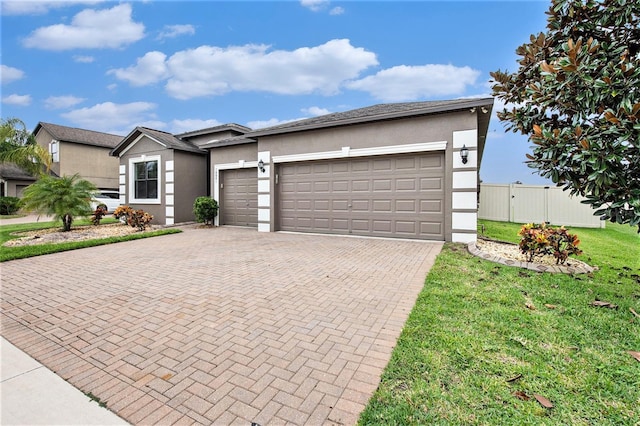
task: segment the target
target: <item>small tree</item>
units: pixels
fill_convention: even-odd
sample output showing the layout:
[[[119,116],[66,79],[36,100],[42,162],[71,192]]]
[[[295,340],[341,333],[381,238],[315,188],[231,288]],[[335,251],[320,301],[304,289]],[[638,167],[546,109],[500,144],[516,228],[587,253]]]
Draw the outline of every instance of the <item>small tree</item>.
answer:
[[[25,124],[20,120],[16,118],[10,118],[8,119],[0,119],[0,161],[13,163],[34,176],[41,176],[49,173],[52,161],[51,155],[46,148],[44,148],[37,143],[33,134],[27,130]]]
[[[73,218],[77,216],[88,216],[92,214],[91,204],[92,194],[97,188],[90,182],[81,178],[76,174],[72,176],[64,176],[60,178],[49,176],[43,176],[24,190],[23,208],[28,211],[35,211],[42,214],[51,215],[56,219],[63,221],[63,231],[70,231]]]
[[[516,73],[493,72],[493,94],[504,101],[508,108],[498,113],[499,119],[507,123],[506,129],[528,135],[534,151],[527,155],[528,165],[566,190],[586,197],[585,203],[597,209],[594,214],[618,223],[627,223],[640,229],[640,1],[634,0],[553,0],[548,15],[547,32],[530,36],[530,42],[517,48],[520,67]]]
[[[218,206],[217,202],[213,199],[209,197],[202,196],[197,198],[194,203],[193,211],[195,215],[198,222],[203,222],[206,224],[213,224],[214,219],[217,215],[218,210]]]

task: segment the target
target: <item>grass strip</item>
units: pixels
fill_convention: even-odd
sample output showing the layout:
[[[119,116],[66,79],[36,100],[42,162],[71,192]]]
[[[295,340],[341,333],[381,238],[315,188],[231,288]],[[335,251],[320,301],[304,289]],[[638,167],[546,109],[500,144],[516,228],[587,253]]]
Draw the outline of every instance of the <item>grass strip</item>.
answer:
[[[471,256],[461,244],[446,244],[426,280],[425,285],[407,321],[376,391],[360,418],[359,424],[420,424],[581,425],[632,425],[640,423],[640,363],[627,352],[640,350],[640,321],[631,311],[640,309],[640,239],[635,228],[608,223],[605,229],[570,229],[582,239],[583,260],[601,268],[593,274],[577,275],[542,273],[500,265]],[[519,225],[482,221],[488,237],[516,242]],[[594,300],[608,301],[618,307],[614,309],[592,306]],[[544,408],[534,395],[541,395],[553,404],[553,408]]]
[[[9,247],[0,246],[0,262],[26,258],[42,255],[72,250],[109,244],[178,233],[183,232],[179,229],[175,228],[168,228],[155,231],[136,233],[124,236],[118,236],[89,240],[71,242]],[[51,228],[60,226],[60,224],[55,222],[43,222],[41,223],[35,223],[8,225],[0,226],[0,244],[17,237],[12,233]],[[90,224],[90,221],[81,221],[74,222],[75,226]],[[104,220],[103,224],[113,223],[117,222],[117,220]]]

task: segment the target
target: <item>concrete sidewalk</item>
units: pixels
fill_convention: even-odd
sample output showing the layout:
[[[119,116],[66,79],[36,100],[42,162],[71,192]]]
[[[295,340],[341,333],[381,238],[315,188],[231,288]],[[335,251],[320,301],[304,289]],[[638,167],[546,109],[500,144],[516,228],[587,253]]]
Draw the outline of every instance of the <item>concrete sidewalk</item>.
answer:
[[[101,407],[80,391],[0,336],[0,424],[5,425],[129,425],[125,421],[105,408]]]

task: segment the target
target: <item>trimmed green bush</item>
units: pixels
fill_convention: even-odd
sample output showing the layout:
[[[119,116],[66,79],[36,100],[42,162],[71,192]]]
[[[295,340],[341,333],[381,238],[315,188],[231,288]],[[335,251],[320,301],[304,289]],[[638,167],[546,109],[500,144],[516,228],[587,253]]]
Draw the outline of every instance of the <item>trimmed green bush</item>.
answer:
[[[218,209],[218,205],[217,201],[209,197],[203,196],[196,198],[194,204],[193,211],[196,217],[197,222],[203,222],[206,224],[213,224],[214,219],[217,215]]]
[[[21,202],[19,198],[15,197],[7,196],[5,197],[0,197],[0,215],[12,215],[18,212],[21,206]]]

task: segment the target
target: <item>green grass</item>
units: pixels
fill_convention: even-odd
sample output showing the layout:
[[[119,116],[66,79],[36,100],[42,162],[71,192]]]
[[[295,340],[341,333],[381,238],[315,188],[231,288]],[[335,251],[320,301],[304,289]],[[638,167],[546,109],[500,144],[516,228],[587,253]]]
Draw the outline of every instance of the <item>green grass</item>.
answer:
[[[112,237],[90,240],[52,244],[43,244],[28,246],[22,246],[8,247],[0,246],[0,262],[72,250],[139,239],[183,232],[175,228],[170,228],[150,232],[130,234],[126,236]],[[11,239],[18,238],[14,233],[56,227],[61,227],[61,223],[51,222],[43,222],[39,223],[34,223],[7,225],[0,226],[0,245]],[[86,225],[91,223],[87,220],[80,220],[74,223],[74,226]],[[105,219],[100,223],[105,224],[118,222],[114,219]]]
[[[571,228],[582,240],[583,260],[601,269],[590,275],[574,275],[542,273],[495,264],[469,255],[462,244],[446,244],[427,278],[423,289],[399,339],[379,386],[360,418],[360,424],[559,425],[640,425],[640,363],[626,352],[640,350],[640,318],[633,316],[630,307],[640,314],[640,238],[635,228],[608,223],[606,229]],[[483,221],[486,236],[516,242],[520,225]],[[544,408],[534,399],[534,394],[543,395],[555,405],[550,409]],[[595,300],[603,300],[618,305],[617,310],[591,306]],[[515,392],[522,392],[529,400],[518,399]]]

